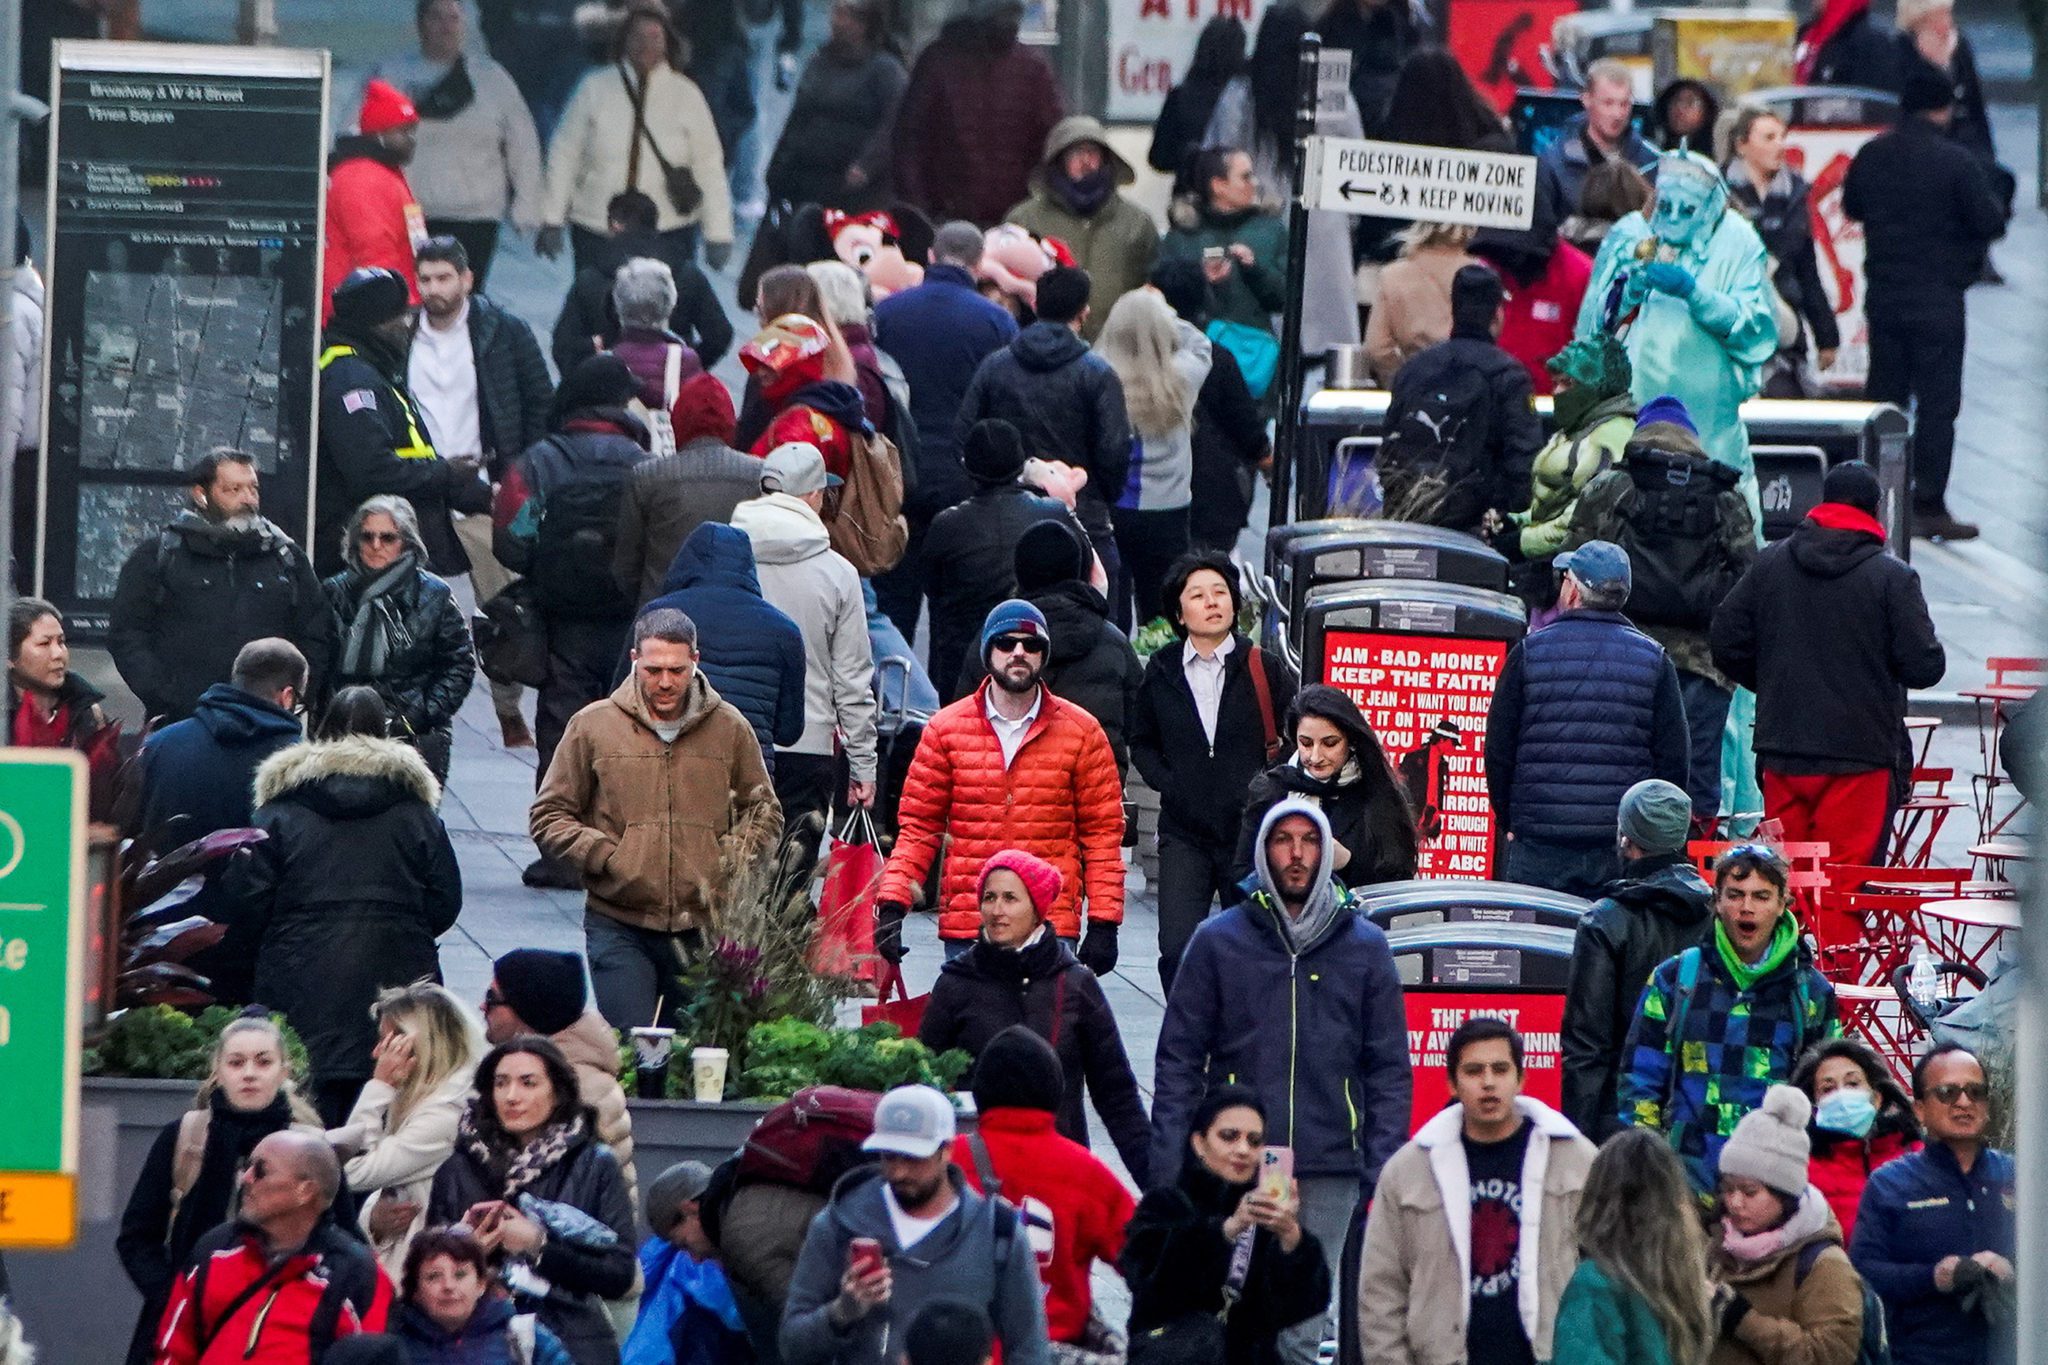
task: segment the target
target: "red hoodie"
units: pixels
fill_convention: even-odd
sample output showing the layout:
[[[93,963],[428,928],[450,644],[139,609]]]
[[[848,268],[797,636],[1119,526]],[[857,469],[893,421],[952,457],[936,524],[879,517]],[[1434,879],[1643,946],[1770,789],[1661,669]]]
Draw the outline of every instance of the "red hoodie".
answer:
[[[418,304],[415,252],[426,239],[425,217],[402,171],[359,151],[343,153],[334,163],[329,176],[322,285],[322,325],[332,318],[332,291],[352,270],[362,267],[384,267],[394,271],[407,281],[410,302]]]
[[[1120,1179],[1086,1148],[1055,1132],[1052,1112],[1019,1108],[994,1108],[979,1114],[978,1127],[1003,1197],[1023,1210],[1047,1292],[1046,1310],[1050,1341],[1081,1342],[1093,1307],[1089,1273],[1096,1260],[1113,1266],[1122,1251],[1126,1226],[1135,1211],[1135,1200]],[[970,1135],[956,1139],[952,1158],[978,1192],[982,1189]],[[1046,1251],[1046,1223],[1050,1223],[1050,1252]]]
[[[1822,528],[1851,531],[1859,531],[1872,535],[1881,542],[1887,538],[1885,528],[1874,516],[1849,504],[1824,502],[1817,505],[1808,513],[1807,520]]]

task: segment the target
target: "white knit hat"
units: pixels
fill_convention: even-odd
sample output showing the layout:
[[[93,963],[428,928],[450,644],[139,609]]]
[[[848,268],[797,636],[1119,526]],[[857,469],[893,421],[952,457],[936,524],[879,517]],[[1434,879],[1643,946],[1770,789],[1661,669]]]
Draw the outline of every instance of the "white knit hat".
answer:
[[[1719,1175],[1751,1178],[1786,1196],[1796,1199],[1807,1189],[1810,1141],[1807,1129],[1812,1113],[1812,1103],[1802,1091],[1790,1085],[1771,1085],[1760,1107],[1744,1116],[1720,1152]]]

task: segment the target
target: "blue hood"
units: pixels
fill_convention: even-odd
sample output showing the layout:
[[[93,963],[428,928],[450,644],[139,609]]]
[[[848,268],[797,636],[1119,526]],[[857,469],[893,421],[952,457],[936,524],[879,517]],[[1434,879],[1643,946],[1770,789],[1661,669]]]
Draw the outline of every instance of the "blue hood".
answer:
[[[303,735],[300,721],[282,708],[225,683],[215,683],[207,688],[194,706],[193,717],[206,729],[216,742],[226,747],[241,747],[268,736],[299,738]]]
[[[722,587],[740,590],[757,597],[761,596],[752,541],[746,533],[724,522],[704,522],[694,530],[678,551],[663,582],[663,593],[668,594],[694,587]]]

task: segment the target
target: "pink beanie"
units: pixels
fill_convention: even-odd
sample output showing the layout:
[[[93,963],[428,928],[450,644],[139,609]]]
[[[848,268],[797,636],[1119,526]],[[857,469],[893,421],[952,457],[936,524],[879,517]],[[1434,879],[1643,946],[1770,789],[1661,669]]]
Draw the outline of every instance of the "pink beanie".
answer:
[[[1047,918],[1061,893],[1064,878],[1058,868],[1031,853],[1015,849],[1006,849],[998,852],[985,861],[980,871],[976,891],[976,900],[978,904],[990,874],[998,870],[1009,870],[1021,880],[1039,918]]]

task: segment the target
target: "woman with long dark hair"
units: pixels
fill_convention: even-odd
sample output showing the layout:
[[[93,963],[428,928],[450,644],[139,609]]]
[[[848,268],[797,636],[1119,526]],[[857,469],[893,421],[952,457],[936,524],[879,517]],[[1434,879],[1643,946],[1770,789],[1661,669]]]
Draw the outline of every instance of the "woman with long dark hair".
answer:
[[[1334,869],[1347,888],[1408,879],[1416,874],[1418,847],[1415,820],[1406,797],[1369,722],[1345,693],[1324,683],[1304,687],[1288,709],[1285,727],[1292,753],[1251,780],[1232,873],[1240,881],[1253,871],[1253,841],[1268,809],[1289,797],[1309,800],[1323,809],[1335,841]]]
[[[1200,32],[1193,56],[1183,79],[1168,92],[1156,121],[1147,160],[1154,169],[1173,175],[1184,166],[1189,155],[1200,148],[1210,120],[1226,85],[1245,70],[1248,38],[1242,21],[1235,16],[1219,14],[1207,22]]]
[[[1428,46],[1409,53],[1396,74],[1393,95],[1371,135],[1380,140],[1467,150],[1513,152],[1513,140],[1501,115],[1475,85],[1454,56],[1440,46]],[[1370,260],[1391,261],[1400,253],[1400,234],[1414,219],[1368,215],[1356,221],[1360,251]]]
[[[1810,1048],[1794,1070],[1791,1080],[1812,1102],[1810,1180],[1827,1199],[1841,1227],[1843,1244],[1851,1246],[1863,1189],[1875,1168],[1922,1147],[1922,1130],[1906,1092],[1882,1060],[1865,1044],[1852,1038],[1836,1038]]]
[[[495,1262],[519,1312],[536,1312],[540,1323],[560,1338],[577,1365],[618,1365],[619,1347],[602,1301],[621,1298],[633,1288],[636,1259],[634,1212],[615,1157],[595,1136],[592,1116],[580,1099],[575,1074],[560,1050],[547,1039],[523,1035],[498,1046],[478,1065],[473,1097],[458,1126],[454,1153],[436,1174],[427,1208],[428,1225],[466,1223]],[[600,1226],[552,1212],[551,1205],[566,1205]]]

